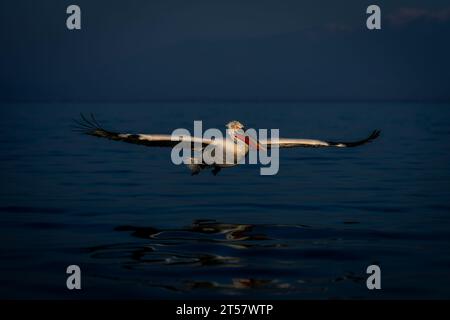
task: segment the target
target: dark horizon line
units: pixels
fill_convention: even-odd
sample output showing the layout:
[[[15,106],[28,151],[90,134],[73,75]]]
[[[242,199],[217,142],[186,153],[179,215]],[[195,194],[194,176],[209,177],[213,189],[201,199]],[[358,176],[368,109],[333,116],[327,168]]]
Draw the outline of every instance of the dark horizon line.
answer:
[[[195,98],[176,98],[172,99],[0,99],[0,103],[81,103],[146,103],[275,103],[273,102],[282,103],[359,103],[378,103],[382,102],[385,103],[389,102],[402,103],[422,103],[426,102],[431,103],[450,103],[450,98],[429,99],[425,98],[421,99],[405,98],[385,99],[387,98],[373,99],[353,99],[349,98],[341,99],[286,99],[279,98],[267,99],[262,98],[242,99],[231,99]]]

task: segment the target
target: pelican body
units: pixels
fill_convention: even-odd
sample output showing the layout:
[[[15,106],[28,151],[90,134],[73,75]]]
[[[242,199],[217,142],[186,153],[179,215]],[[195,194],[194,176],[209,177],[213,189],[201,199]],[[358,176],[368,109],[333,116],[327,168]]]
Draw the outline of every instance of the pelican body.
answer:
[[[225,138],[214,139],[210,143],[209,139],[203,139],[202,142],[208,141],[208,146],[197,149],[194,146],[194,151],[198,151],[202,156],[197,158],[196,157],[190,158],[185,162],[191,170],[193,175],[197,174],[202,170],[213,167],[212,171],[215,176],[219,172],[221,168],[225,168],[235,166],[244,162],[246,157],[251,147],[256,150],[260,150],[264,149],[259,142],[244,133],[245,128],[243,124],[238,121],[231,121],[225,126],[227,127]],[[190,137],[185,137],[186,141],[190,139]]]

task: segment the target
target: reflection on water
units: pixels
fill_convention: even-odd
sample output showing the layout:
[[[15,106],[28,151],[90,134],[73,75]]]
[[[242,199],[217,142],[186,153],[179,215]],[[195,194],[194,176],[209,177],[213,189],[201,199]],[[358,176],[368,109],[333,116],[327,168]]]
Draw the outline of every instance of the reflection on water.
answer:
[[[324,230],[315,229],[305,225],[267,225],[223,223],[212,220],[196,220],[190,226],[177,229],[161,229],[153,227],[119,226],[114,229],[118,232],[128,232],[136,241],[87,248],[91,258],[104,260],[117,267],[129,270],[127,274],[121,273],[120,280],[135,282],[172,291],[185,292],[212,290],[227,294],[237,294],[249,289],[276,294],[299,292],[308,293],[326,293],[330,285],[342,282],[350,282],[362,286],[364,278],[360,269],[358,274],[352,271],[324,276],[307,263],[316,260],[353,260],[359,257],[334,248],[333,243],[344,241],[327,231],[324,238]],[[349,239],[356,234],[347,233]],[[139,277],[134,279],[133,270]]]
[[[258,234],[254,232],[255,225],[245,224],[234,224],[220,223],[213,220],[196,220],[191,226],[177,230],[160,230],[152,228],[125,226],[121,226],[114,229],[117,231],[132,231],[133,236],[146,239],[151,238],[156,238],[163,239],[167,237],[172,238],[176,237],[177,235],[189,238],[192,236],[198,238],[198,234],[211,235],[217,235],[217,241],[224,240],[236,241],[249,240],[268,240],[267,236],[263,234]],[[214,240],[211,236],[204,239],[207,240]]]
[[[127,257],[131,260],[123,262],[127,269],[137,265],[154,263],[170,265],[188,265],[207,266],[216,265],[239,266],[241,262],[240,256],[225,256],[214,253],[217,247],[224,246],[237,250],[255,247],[282,247],[283,243],[271,240],[266,234],[255,232],[255,226],[248,224],[234,224],[220,223],[213,220],[197,220],[189,227],[178,229],[158,229],[151,227],[120,226],[115,228],[115,231],[130,232],[133,237],[149,240],[144,245],[119,244],[90,248],[94,258]],[[206,251],[195,251],[205,249],[209,244],[210,248]]]

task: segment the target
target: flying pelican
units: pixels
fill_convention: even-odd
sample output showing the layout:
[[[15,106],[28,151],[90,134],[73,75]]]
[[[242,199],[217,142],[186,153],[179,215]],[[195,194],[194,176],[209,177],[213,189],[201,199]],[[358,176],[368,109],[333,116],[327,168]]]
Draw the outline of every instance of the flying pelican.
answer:
[[[196,159],[192,158],[186,163],[191,171],[192,175],[196,175],[202,170],[212,168],[212,172],[215,176],[222,168],[235,166],[240,163],[246,156],[251,148],[258,150],[270,149],[276,147],[283,148],[306,147],[314,148],[323,147],[334,147],[343,148],[360,146],[370,142],[379,137],[381,131],[375,130],[366,138],[362,140],[351,142],[340,142],[326,141],[311,139],[293,139],[281,138],[274,142],[270,140],[266,141],[259,141],[243,133],[246,127],[238,121],[232,121],[226,124],[227,132],[227,137],[223,139],[207,139],[200,137],[188,136],[184,135],[180,136],[153,134],[142,134],[122,133],[106,130],[100,125],[92,114],[89,119],[81,113],[81,120],[74,120],[77,125],[76,129],[87,135],[152,147],[174,147],[183,142],[190,144],[193,150],[195,145],[200,145],[203,153],[207,146],[211,146],[224,152],[230,152],[234,156],[232,161],[225,160],[219,163],[207,164]]]

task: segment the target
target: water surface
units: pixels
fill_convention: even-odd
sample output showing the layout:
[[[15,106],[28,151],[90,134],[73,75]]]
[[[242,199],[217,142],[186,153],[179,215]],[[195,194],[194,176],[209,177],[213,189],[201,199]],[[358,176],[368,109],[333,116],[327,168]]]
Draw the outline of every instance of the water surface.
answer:
[[[157,103],[125,104],[2,104],[0,134],[1,189],[0,194],[0,298],[272,298],[285,299],[308,298],[450,298],[450,110],[446,104],[282,103]],[[352,149],[299,149],[281,150],[280,171],[276,176],[260,176],[258,165],[247,165],[222,171],[215,178],[209,171],[193,177],[185,167],[173,165],[170,161],[170,150],[137,146],[79,135],[71,131],[71,120],[81,112],[93,112],[106,128],[127,132],[168,133],[178,127],[193,129],[193,120],[204,120],[204,126],[222,128],[229,120],[238,120],[253,128],[280,128],[280,136],[349,140],[362,138],[375,129],[382,129],[382,138],[369,145]],[[369,264],[380,264],[382,272],[382,291],[367,291],[365,270]],[[75,263],[82,268],[82,291],[67,291],[65,268]]]

